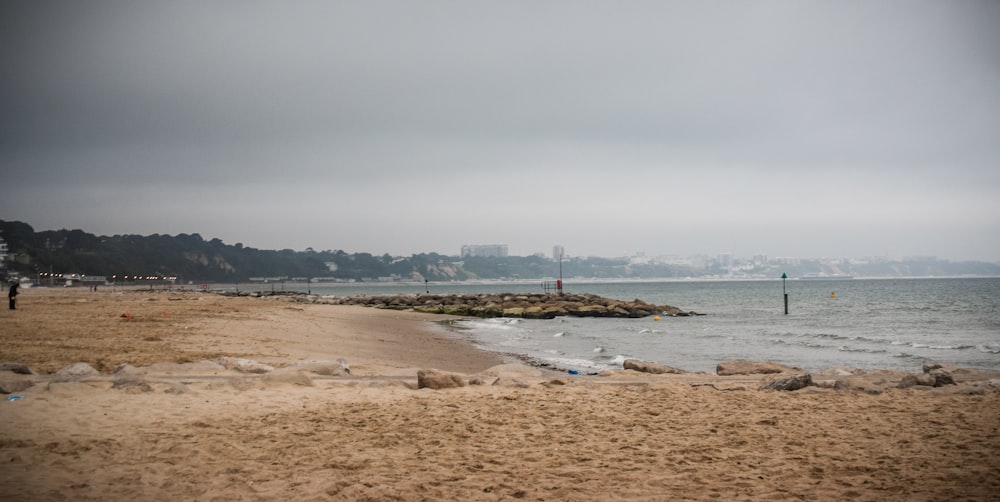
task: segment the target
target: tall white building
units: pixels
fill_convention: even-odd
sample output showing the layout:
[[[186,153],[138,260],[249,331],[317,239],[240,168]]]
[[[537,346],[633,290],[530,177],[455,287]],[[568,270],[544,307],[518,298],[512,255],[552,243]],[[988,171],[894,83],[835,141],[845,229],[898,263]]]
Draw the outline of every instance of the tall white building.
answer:
[[[505,244],[489,244],[487,245],[463,245],[461,249],[461,255],[463,258],[470,257],[508,257],[508,246]]]
[[[565,251],[564,246],[560,245],[556,245],[553,247],[552,258],[554,261],[558,261],[565,256]]]

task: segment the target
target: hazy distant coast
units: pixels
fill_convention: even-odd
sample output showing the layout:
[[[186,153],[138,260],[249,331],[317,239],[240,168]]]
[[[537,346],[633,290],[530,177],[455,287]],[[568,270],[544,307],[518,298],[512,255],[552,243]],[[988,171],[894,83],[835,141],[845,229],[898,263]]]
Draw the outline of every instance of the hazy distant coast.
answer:
[[[4,273],[42,285],[129,284],[157,284],[198,285],[206,283],[252,284],[311,283],[321,284],[380,283],[444,283],[485,281],[532,282],[562,278],[574,282],[637,280],[753,280],[778,279],[783,273],[793,280],[804,277],[927,277],[1000,276],[1000,263],[956,262],[930,257],[890,259],[886,257],[818,259],[756,256],[740,257],[729,254],[686,257],[626,256],[609,258],[580,256],[541,256],[464,257],[429,253],[399,256],[350,253],[340,250],[264,250],[202,237],[198,234],[97,236],[80,230],[36,231],[29,225],[21,222],[0,220],[0,235],[7,247]]]

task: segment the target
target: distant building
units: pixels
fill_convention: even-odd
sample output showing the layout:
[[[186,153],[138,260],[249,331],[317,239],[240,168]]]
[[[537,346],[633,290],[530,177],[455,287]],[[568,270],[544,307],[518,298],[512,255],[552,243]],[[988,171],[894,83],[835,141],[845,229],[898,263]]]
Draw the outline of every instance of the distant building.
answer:
[[[508,257],[508,246],[505,244],[490,244],[488,245],[463,245],[461,249],[461,258],[474,257]]]
[[[562,259],[565,255],[565,251],[564,246],[560,245],[556,245],[553,247],[552,258],[554,261],[558,261]]]

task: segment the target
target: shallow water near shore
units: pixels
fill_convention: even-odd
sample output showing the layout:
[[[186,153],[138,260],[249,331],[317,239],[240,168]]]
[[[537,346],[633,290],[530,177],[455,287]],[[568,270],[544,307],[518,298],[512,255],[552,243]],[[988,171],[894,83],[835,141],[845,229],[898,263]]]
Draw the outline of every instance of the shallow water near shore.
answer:
[[[823,280],[755,281],[566,282],[566,292],[587,293],[625,300],[637,299],[705,314],[697,317],[670,317],[633,319],[561,318],[550,320],[497,319],[469,319],[455,323],[458,333],[485,349],[515,355],[559,368],[589,371],[620,367],[625,358],[635,358],[693,371],[714,371],[717,362],[738,358],[775,361],[811,370],[832,366],[919,371],[923,363],[936,362],[977,369],[1000,370],[1000,278],[951,278],[947,279],[879,279]],[[538,283],[489,284],[430,284],[432,294],[464,293],[539,292]],[[335,295],[423,293],[425,284],[387,285],[311,287],[313,294]],[[783,313],[783,286],[789,297],[789,315]]]

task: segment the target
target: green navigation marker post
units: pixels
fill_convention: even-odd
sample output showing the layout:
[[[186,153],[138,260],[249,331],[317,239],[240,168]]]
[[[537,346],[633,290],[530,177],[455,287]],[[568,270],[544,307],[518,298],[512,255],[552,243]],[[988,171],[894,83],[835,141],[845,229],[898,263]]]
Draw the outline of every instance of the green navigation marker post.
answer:
[[[786,282],[787,276],[784,272],[781,277],[783,286],[784,308],[784,314],[788,316],[788,295],[786,291]]]

